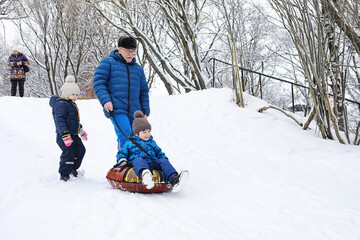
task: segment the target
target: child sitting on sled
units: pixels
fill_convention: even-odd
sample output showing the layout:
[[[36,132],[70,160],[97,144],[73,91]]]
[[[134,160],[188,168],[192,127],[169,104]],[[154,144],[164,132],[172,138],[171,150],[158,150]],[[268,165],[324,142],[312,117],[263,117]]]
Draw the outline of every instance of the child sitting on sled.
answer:
[[[131,136],[120,149],[117,155],[117,165],[121,167],[127,165],[134,168],[135,172],[142,180],[147,189],[150,189],[154,187],[153,177],[150,169],[163,171],[165,178],[173,187],[173,191],[180,190],[185,183],[188,177],[188,171],[182,171],[179,175],[178,173],[171,164],[166,156],[158,146],[151,135],[151,126],[147,119],[144,118],[144,114],[139,110],[134,113],[133,130],[134,135]]]
[[[49,103],[52,108],[52,113],[55,124],[57,137],[56,141],[62,152],[60,158],[59,171],[61,180],[67,182],[70,178],[70,173],[75,177],[79,176],[77,170],[80,166],[86,150],[80,137],[86,141],[87,139],[87,134],[83,129],[80,123],[79,112],[78,108],[75,102],[77,100],[80,90],[78,86],[75,82],[75,78],[72,76],[67,76],[64,84],[61,89],[61,97],[55,95],[51,97]]]

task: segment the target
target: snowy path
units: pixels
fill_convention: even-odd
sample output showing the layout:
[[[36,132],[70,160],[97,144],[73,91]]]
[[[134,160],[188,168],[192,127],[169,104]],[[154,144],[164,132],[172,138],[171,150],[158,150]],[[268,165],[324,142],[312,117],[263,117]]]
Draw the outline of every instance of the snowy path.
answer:
[[[326,240],[337,239],[360,240],[360,147],[344,145],[317,138],[312,131],[303,131],[290,119],[278,112],[270,110],[261,114],[256,112],[257,108],[267,105],[263,101],[247,96],[247,108],[239,109],[232,101],[232,93],[229,89],[211,90],[170,97],[160,96],[151,98],[152,113],[149,120],[152,125],[154,138],[178,170],[187,169],[191,172],[189,182],[182,192],[146,195],[124,192],[111,188],[105,178],[106,173],[115,164],[116,142],[112,124],[103,115],[98,100],[86,100],[78,101],[82,123],[89,136],[89,141],[85,143],[87,151],[82,167],[86,172],[84,177],[65,183],[59,181],[57,170],[60,151],[55,142],[54,125],[47,99],[25,99],[6,97],[0,97],[1,166],[0,171],[0,239],[39,239],[43,240],[64,239],[164,239],[297,239]]]

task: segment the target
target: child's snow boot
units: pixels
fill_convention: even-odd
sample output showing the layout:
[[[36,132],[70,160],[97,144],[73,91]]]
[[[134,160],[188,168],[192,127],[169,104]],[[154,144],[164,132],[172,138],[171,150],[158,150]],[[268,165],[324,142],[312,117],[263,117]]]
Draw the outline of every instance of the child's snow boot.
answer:
[[[73,169],[71,172],[71,173],[74,177],[78,177],[78,171]]]
[[[186,170],[184,170],[180,172],[180,174],[175,175],[171,177],[170,182],[170,183],[173,187],[173,192],[179,192],[185,185],[189,177],[189,172]]]
[[[63,181],[67,182],[70,178],[70,176],[68,175],[61,175],[60,180]]]
[[[154,187],[154,183],[152,179],[153,177],[149,169],[144,169],[142,172],[142,180],[146,188],[146,189],[150,189]]]

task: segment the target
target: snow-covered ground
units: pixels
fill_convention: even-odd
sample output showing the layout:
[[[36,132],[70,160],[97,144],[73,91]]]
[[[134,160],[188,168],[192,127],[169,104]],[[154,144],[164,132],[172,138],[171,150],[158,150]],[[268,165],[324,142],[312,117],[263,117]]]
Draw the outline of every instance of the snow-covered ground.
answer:
[[[87,150],[82,167],[86,173],[83,177],[60,183],[57,171],[60,151],[55,141],[54,126],[48,99],[0,97],[0,239],[9,240],[56,240],[72,239],[81,240],[147,239],[188,239],[313,240],[360,240],[360,146],[342,145],[334,141],[326,141],[316,136],[313,130],[304,131],[292,120],[274,109],[258,114],[257,109],[267,105],[264,101],[245,95],[247,108],[239,108],[234,104],[231,89],[212,89],[174,96],[151,96],[151,121],[154,138],[178,170],[187,169],[191,172],[188,184],[180,193],[146,194],[136,194],[113,189],[105,178],[107,171],[115,164],[116,140],[112,124],[104,116],[98,100],[78,100],[82,123],[90,138],[85,144]]]

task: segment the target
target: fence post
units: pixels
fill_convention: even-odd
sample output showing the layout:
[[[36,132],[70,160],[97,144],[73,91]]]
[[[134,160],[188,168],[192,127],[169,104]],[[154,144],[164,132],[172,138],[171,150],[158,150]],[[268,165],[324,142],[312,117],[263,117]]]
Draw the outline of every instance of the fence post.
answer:
[[[243,85],[245,82],[244,76],[244,72],[242,68],[241,70],[241,77]],[[245,92],[245,89],[244,84],[242,87],[244,90]],[[249,91],[250,93],[250,88]]]
[[[263,99],[262,88],[262,84],[261,75],[259,75],[260,89],[260,93],[261,99]]]
[[[216,61],[214,57],[213,59],[213,77],[212,86],[214,89],[215,85],[215,66],[216,62],[214,61]]]
[[[294,103],[294,92],[293,85],[295,84],[291,84],[292,99],[292,106],[293,114],[295,112]]]

